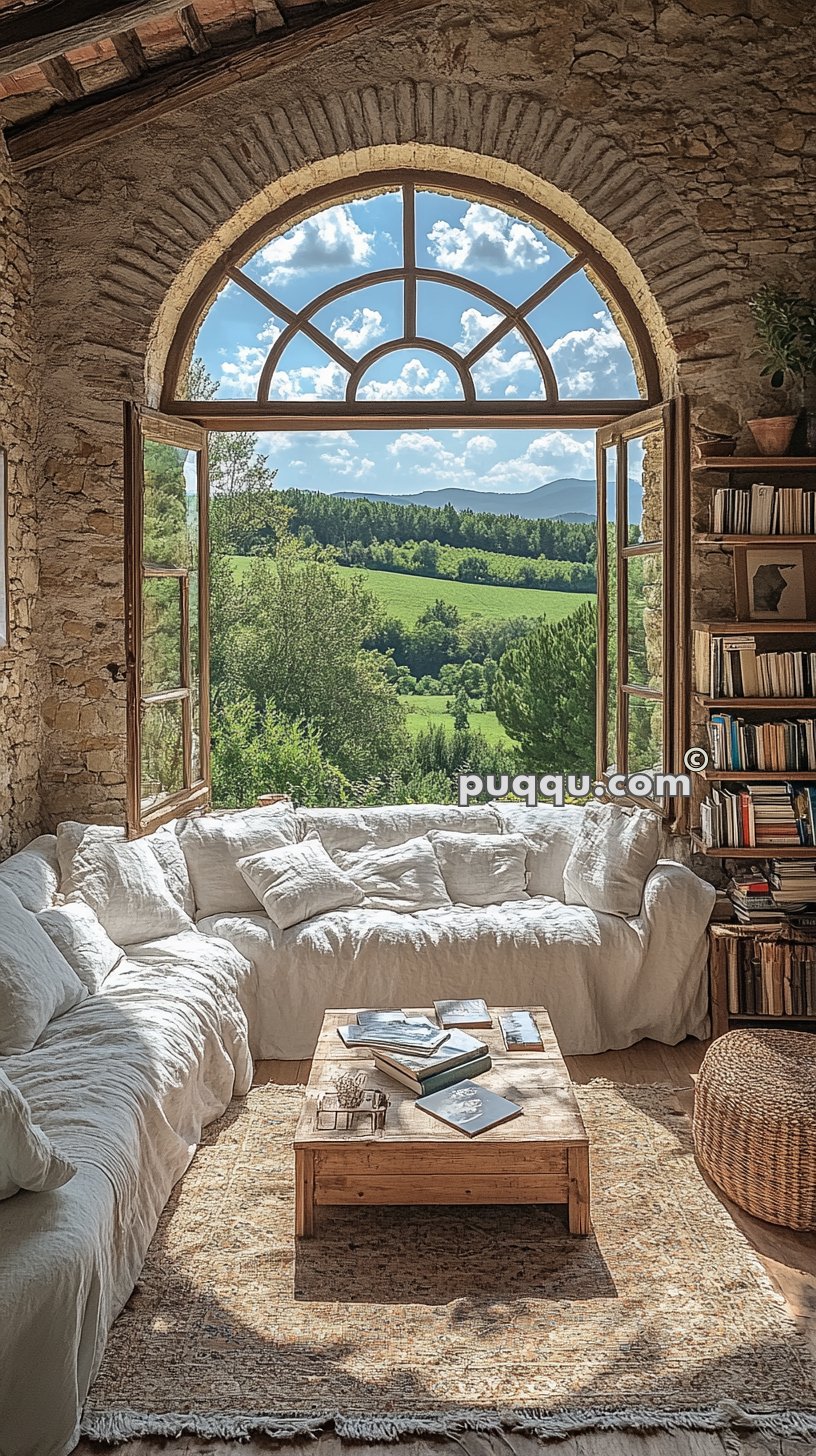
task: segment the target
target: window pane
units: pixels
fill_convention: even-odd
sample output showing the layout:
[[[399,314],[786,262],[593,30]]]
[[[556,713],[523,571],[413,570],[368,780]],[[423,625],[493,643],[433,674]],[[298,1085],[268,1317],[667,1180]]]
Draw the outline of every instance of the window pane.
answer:
[[[198,571],[193,571],[189,578],[190,667],[190,677],[192,724],[191,785],[198,782],[202,779],[201,758],[201,724],[200,711],[201,705],[200,682],[200,576]]]
[[[167,796],[175,794],[184,788],[183,739],[183,706],[181,700],[168,703],[143,705],[141,729],[141,806],[143,813]]]
[[[627,746],[628,750],[627,767],[628,772],[662,770],[663,748],[663,700],[654,701],[627,696],[628,716]]]
[[[628,608],[628,659],[627,680],[638,685],[662,690],[663,648],[663,555],[659,552],[643,556],[631,557],[626,560]]]
[[[144,490],[143,559],[146,564],[191,567],[194,563],[198,508],[196,475],[197,467],[197,452],[145,439],[143,452]]]
[[[148,578],[143,583],[142,694],[146,696],[182,687],[182,627],[181,596],[182,584],[179,578]]]
[[[607,600],[607,725],[606,768],[616,767],[617,751],[617,645],[618,641],[617,618],[617,552],[616,547],[617,533],[616,522],[617,500],[617,448],[611,445],[604,450],[606,472],[607,568],[608,577]]]
[[[663,428],[649,431],[642,436],[627,441],[627,452],[629,484],[629,543],[661,540],[663,532]]]

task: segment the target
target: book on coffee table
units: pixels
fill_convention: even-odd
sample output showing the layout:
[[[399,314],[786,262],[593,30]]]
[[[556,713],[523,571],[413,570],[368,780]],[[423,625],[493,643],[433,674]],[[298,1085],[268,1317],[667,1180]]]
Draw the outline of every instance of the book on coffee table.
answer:
[[[365,1025],[351,1024],[337,1027],[338,1034],[347,1047],[386,1047],[422,1055],[428,1055],[447,1040],[448,1034],[424,1016],[399,1021],[376,1022]]]
[[[377,1048],[377,1056],[410,1076],[421,1079],[486,1054],[488,1050],[486,1043],[461,1030],[455,1029],[447,1034],[443,1043],[426,1055],[417,1055],[407,1050],[398,1050],[382,1047]]]
[[[463,1027],[468,1028],[487,1028],[492,1026],[492,1020],[485,1001],[481,999],[467,998],[469,999],[435,1001],[434,1006],[440,1025],[445,1028]]]
[[[357,1022],[361,1027],[386,1022],[394,1022],[401,1023],[408,1020],[405,1012],[397,1009],[370,1010],[364,1009],[357,1012]]]
[[[406,1087],[418,1097],[427,1095],[452,1085],[482,1074],[492,1067],[492,1059],[487,1051],[469,1060],[430,1074],[422,1079],[382,1059],[379,1050],[374,1050],[374,1067],[383,1075],[390,1078]]]
[[[416,1106],[441,1121],[471,1137],[476,1136],[521,1115],[524,1109],[517,1104],[470,1080],[465,1080],[447,1088],[418,1099]]]
[[[544,1045],[542,1036],[534,1017],[529,1011],[520,1010],[502,1013],[498,1018],[506,1050],[510,1052],[533,1051],[543,1051]]]

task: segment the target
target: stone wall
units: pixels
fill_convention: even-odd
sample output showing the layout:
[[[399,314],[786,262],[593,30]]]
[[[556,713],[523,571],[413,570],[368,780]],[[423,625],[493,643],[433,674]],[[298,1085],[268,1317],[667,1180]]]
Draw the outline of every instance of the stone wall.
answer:
[[[122,398],[157,400],[166,348],[184,302],[220,249],[263,212],[326,181],[391,165],[443,166],[473,179],[499,180],[543,203],[580,229],[613,264],[642,307],[658,349],[666,392],[681,387],[690,397],[693,421],[736,428],[762,403],[746,299],[767,276],[799,281],[813,275],[814,97],[811,79],[813,5],[798,0],[559,0],[543,9],[527,0],[477,0],[471,7],[442,3],[311,57],[309,65],[243,85],[34,174],[31,180],[43,373],[42,642],[48,679],[44,808],[49,820],[77,812],[115,821],[123,817],[125,742],[122,619]],[[709,608],[724,588],[696,564],[695,593]]]
[[[41,743],[40,680],[33,625],[39,578],[36,531],[34,445],[36,425],[37,391],[32,342],[32,280],[26,197],[23,188],[11,176],[4,145],[0,139],[0,403],[0,445],[7,453],[9,594],[9,648],[0,648],[0,857],[24,844],[38,832],[41,815],[39,777]]]

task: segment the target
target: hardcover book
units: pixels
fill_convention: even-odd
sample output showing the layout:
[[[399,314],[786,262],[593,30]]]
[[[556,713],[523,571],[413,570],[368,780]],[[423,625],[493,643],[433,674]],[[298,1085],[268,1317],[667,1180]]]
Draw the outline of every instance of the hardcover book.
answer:
[[[422,1079],[487,1053],[486,1044],[463,1031],[454,1029],[440,1046],[426,1055],[417,1056],[409,1052],[395,1051],[378,1047],[378,1056],[413,1078]]]
[[[522,1114],[524,1108],[470,1080],[465,1080],[445,1089],[417,1099],[416,1106],[441,1121],[470,1137],[474,1137]]]
[[[375,1050],[374,1061],[376,1069],[386,1076],[402,1084],[417,1096],[427,1096],[437,1091],[481,1074],[491,1068],[492,1062],[490,1055],[486,1052],[465,1062],[434,1073],[420,1081],[417,1077],[405,1072],[382,1058],[379,1052]]]
[[[405,1022],[408,1018],[402,1010],[377,1010],[365,1009],[357,1012],[357,1024],[363,1026],[386,1022]]]
[[[543,1040],[538,1025],[530,1012],[520,1010],[501,1014],[499,1020],[505,1047],[508,1052],[529,1051],[543,1051]]]
[[[458,1027],[475,1028],[486,1028],[493,1025],[485,1000],[471,998],[458,1000],[442,1000],[433,1002],[441,1026],[448,1028]]]
[[[431,1053],[447,1039],[447,1033],[424,1017],[408,1018],[401,1022],[376,1022],[365,1025],[353,1024],[337,1027],[338,1033],[347,1047],[389,1047],[396,1050],[403,1050],[422,1055]]]

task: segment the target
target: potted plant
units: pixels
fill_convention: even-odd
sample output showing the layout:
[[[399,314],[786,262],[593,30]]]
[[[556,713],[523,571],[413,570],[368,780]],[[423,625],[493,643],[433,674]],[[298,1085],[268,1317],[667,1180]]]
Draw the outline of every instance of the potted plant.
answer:
[[[802,448],[808,454],[816,453],[816,411],[814,393],[816,382],[816,298],[786,291],[780,284],[765,284],[749,303],[765,361],[761,371],[762,376],[768,377],[772,388],[781,389],[788,379],[801,412]],[[797,421],[797,415],[780,415],[747,421],[761,454],[784,454],[789,447]]]

